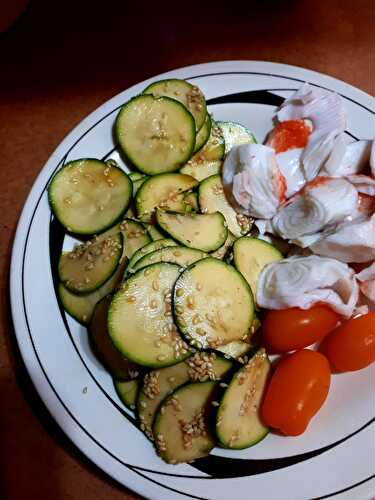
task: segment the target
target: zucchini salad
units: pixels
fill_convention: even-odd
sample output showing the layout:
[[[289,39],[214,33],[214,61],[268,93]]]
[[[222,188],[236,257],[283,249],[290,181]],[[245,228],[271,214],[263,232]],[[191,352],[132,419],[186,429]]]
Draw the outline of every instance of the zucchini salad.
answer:
[[[263,145],[240,123],[215,121],[207,110],[205,97],[199,88],[181,79],[157,81],[122,106],[113,125],[118,152],[127,166],[127,172],[112,159],[80,158],[65,164],[49,183],[48,198],[54,217],[77,242],[73,250],[62,253],[58,265],[58,298],[66,312],[86,327],[95,355],[113,377],[115,388],[124,405],[136,415],[140,428],[162,459],[171,464],[190,462],[209,454],[213,448],[244,449],[261,441],[270,431],[289,436],[302,434],[327,398],[333,373],[363,369],[375,360],[375,313],[370,312],[375,301],[375,149],[373,140],[354,141],[346,132],[346,112],[340,95],[305,83],[277,109]]]

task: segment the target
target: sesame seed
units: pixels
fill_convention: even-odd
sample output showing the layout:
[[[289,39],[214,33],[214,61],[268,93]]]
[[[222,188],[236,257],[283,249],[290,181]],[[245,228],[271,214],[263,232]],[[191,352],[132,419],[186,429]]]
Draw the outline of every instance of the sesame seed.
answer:
[[[156,300],[152,300],[150,304],[150,308],[152,309],[156,309],[158,305],[157,301]]]
[[[184,290],[181,288],[179,288],[176,292],[176,296],[179,297],[180,297],[184,294]]]
[[[203,287],[202,288],[202,284],[198,282],[196,286],[196,289],[199,291],[201,291]]]
[[[184,310],[185,309],[181,306],[179,305],[178,304],[175,308],[176,313],[180,315],[183,314]]]

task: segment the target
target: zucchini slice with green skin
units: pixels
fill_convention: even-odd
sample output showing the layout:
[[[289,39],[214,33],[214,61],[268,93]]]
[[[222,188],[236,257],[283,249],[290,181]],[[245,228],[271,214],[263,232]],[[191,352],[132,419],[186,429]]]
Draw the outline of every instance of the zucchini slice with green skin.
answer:
[[[134,181],[132,181],[133,185],[133,197],[135,197],[138,191],[145,181],[149,179],[149,176],[143,176],[143,177]]]
[[[173,304],[175,321],[180,331],[189,343],[195,347],[202,348],[216,348],[236,340],[242,340],[247,337],[254,318],[254,302],[250,287],[241,274],[233,267],[215,258],[209,257],[193,264],[182,272],[175,284]]]
[[[215,445],[215,440],[210,428],[210,414],[218,383],[211,381],[186,384],[179,388],[164,400],[156,414],[153,429],[156,449],[161,458],[168,463],[172,464],[188,462],[204,456],[208,455]]]
[[[130,179],[134,184],[134,182],[146,177],[148,177],[139,172],[132,172],[128,174]]]
[[[199,210],[198,197],[197,193],[193,192],[189,192],[191,193],[186,193],[184,196],[184,203],[186,206],[186,212],[198,212]]]
[[[267,435],[268,429],[262,422],[260,418],[260,407],[263,397],[270,372],[271,365],[263,348],[251,358],[249,362],[234,375],[220,402],[216,417],[216,435],[222,447],[233,449],[241,449],[249,447],[257,443]]]
[[[224,217],[221,213],[217,212],[212,214],[179,214],[163,211],[158,209],[156,214],[157,222],[161,228],[173,238],[189,248],[193,248],[207,252],[215,251],[224,244],[228,233]]]
[[[152,240],[152,241],[156,241],[161,240],[166,238],[166,235],[161,232],[157,227],[151,224],[147,224],[146,227],[147,230]]]
[[[80,159],[68,163],[56,173],[48,187],[48,198],[52,212],[62,225],[70,232],[87,235],[100,233],[112,225],[124,215],[132,198],[132,182],[124,171],[111,163],[107,163],[94,159]]]
[[[121,232],[124,238],[125,254],[128,259],[131,259],[134,254],[139,249],[151,242],[151,238],[142,223],[131,219],[126,218],[120,223],[114,226],[106,232],[103,236],[107,236],[115,234]]]
[[[188,347],[178,333],[173,321],[170,299],[170,295],[179,273],[179,266],[167,263],[158,263],[140,270],[124,282],[123,286],[115,295],[111,303],[108,315],[108,327],[110,336],[114,344],[124,357],[140,365],[156,368],[171,365],[183,360],[190,355]]]
[[[249,144],[257,142],[253,134],[245,127],[239,123],[231,122],[218,121],[217,126],[221,129],[225,142],[225,155],[232,149],[232,147],[244,144]]]
[[[169,247],[173,247],[178,245],[174,240],[170,239],[158,239],[160,240],[153,241],[142,247],[135,252],[133,256],[130,260],[128,266],[128,271],[134,271],[134,267],[137,262],[141,259],[147,255],[156,251],[162,248]]]
[[[228,230],[228,234],[227,238],[225,242],[219,249],[209,254],[213,257],[221,260],[225,258],[225,257],[232,247],[234,243],[236,240],[235,236]]]
[[[67,313],[83,325],[86,325],[90,323],[95,306],[102,298],[115,291],[116,289],[121,283],[124,271],[127,264],[127,259],[123,258],[115,272],[111,278],[107,282],[94,292],[88,294],[82,295],[75,294],[71,292],[60,282],[58,286],[58,293],[60,301]]]
[[[279,250],[268,242],[255,238],[246,236],[238,239],[233,246],[233,252],[234,264],[237,269],[244,277],[251,287],[254,297],[256,296],[257,284],[258,278],[263,268],[270,263],[282,260],[283,256]]]
[[[59,279],[70,292],[81,294],[90,293],[101,287],[113,275],[117,268],[123,253],[123,237],[121,233],[108,236],[77,245],[72,251],[64,253],[60,256],[58,267]]]
[[[252,220],[245,216],[236,212],[229,203],[224,193],[224,189],[220,175],[214,175],[204,180],[199,186],[199,203],[202,213],[212,213],[218,211],[224,215],[229,230],[237,239],[250,231],[252,224]]]
[[[142,385],[140,388],[137,404],[137,410],[141,428],[152,441],[152,426],[155,415],[162,401],[177,388],[189,382],[203,382],[209,380],[220,380],[233,368],[233,362],[215,354],[216,353],[198,352],[186,360],[175,365],[150,372],[144,376]]]
[[[127,408],[131,410],[135,410],[139,389],[140,384],[139,380],[131,380],[127,381],[119,380],[114,380],[114,386],[117,393],[119,397],[123,403]]]
[[[221,173],[222,164],[222,160],[207,160],[200,163],[194,162],[188,162],[185,166],[180,169],[180,173],[192,176],[193,177],[200,182],[209,177],[213,175]]]
[[[209,138],[211,133],[212,123],[211,117],[209,113],[207,113],[206,116],[204,123],[200,130],[198,132],[196,136],[196,141],[194,151],[194,153],[197,153],[207,142]]]
[[[182,165],[191,157],[195,144],[195,122],[191,113],[178,101],[165,97],[155,98],[151,95],[140,95],[133,98],[124,105],[118,114],[115,125],[115,134],[120,147],[133,164],[142,172],[150,175],[177,170]]]
[[[133,266],[133,270],[138,270],[152,264],[159,262],[168,262],[177,264],[182,267],[186,267],[208,256],[206,253],[196,249],[180,246],[174,246],[172,247],[162,248],[146,255],[141,259],[136,262]]]
[[[108,333],[107,320],[108,310],[113,296],[109,295],[100,300],[96,305],[90,322],[89,331],[89,338],[95,354],[98,359],[102,364],[116,379],[129,380],[136,378],[139,374],[139,370],[137,366],[126,359],[120,353],[114,346]]]
[[[151,84],[143,91],[143,94],[151,94],[155,97],[168,97],[176,100],[183,104],[190,112],[193,116],[196,124],[196,129],[199,131],[204,124],[206,116],[206,102],[203,94],[197,86],[195,86],[184,80],[178,79],[166,79],[164,80],[158,81]]]
[[[249,353],[249,352],[253,347],[252,345],[244,341],[240,340],[236,340],[229,343],[223,346],[217,347],[217,350],[225,356],[230,358],[237,359],[241,358],[245,355]]]
[[[222,160],[224,156],[225,152],[225,140],[221,130],[218,126],[216,122],[212,121],[212,125],[209,139],[201,150],[191,158],[191,163],[202,163],[205,161],[211,161]]]
[[[156,175],[148,179],[142,186],[137,193],[135,201],[138,215],[141,220],[147,222],[151,221],[156,210],[159,207],[169,210],[181,212],[185,212],[184,197],[184,192],[191,190],[198,185],[198,181],[190,176],[179,173],[168,173]]]

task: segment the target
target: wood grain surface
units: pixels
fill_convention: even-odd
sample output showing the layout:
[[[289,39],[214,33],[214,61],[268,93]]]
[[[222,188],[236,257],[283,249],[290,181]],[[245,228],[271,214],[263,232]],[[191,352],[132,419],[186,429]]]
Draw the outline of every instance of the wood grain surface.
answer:
[[[135,494],[118,485],[88,461],[66,438],[49,415],[28,378],[15,342],[9,311],[8,284],[11,247],[18,218],[26,197],[39,171],[54,149],[67,133],[90,112],[113,95],[152,75],[185,65],[227,59],[249,59],[273,61],[297,65],[322,72],[346,81],[375,95],[375,0],[246,1],[246,9],[235,2],[183,4],[179,14],[177,3],[136,2],[130,7],[130,2],[70,0],[57,2],[32,0],[28,8],[14,26],[0,36],[0,272],[1,286],[0,343],[0,497],[4,499],[28,500],[61,499],[77,500],[138,498]]]

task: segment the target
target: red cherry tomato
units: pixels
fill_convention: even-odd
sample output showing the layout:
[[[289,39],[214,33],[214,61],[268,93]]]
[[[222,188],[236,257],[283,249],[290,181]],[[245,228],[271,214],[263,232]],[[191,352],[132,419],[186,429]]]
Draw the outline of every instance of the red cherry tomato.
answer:
[[[354,371],[364,368],[375,361],[375,311],[349,320],[329,334],[322,344],[320,349],[327,357],[334,371]]]
[[[319,305],[313,307],[308,310],[304,310],[297,308],[293,308],[282,310],[274,310],[269,312],[262,324],[262,331],[266,345],[276,352],[285,352],[300,349],[308,346],[322,339],[337,326],[340,316],[328,307]]]
[[[265,424],[277,430],[286,435],[295,436],[304,432],[311,419],[322,406],[328,394],[331,374],[329,364],[326,358],[318,352],[307,350],[301,350],[283,358],[277,366],[269,385],[262,405],[261,414]]]

